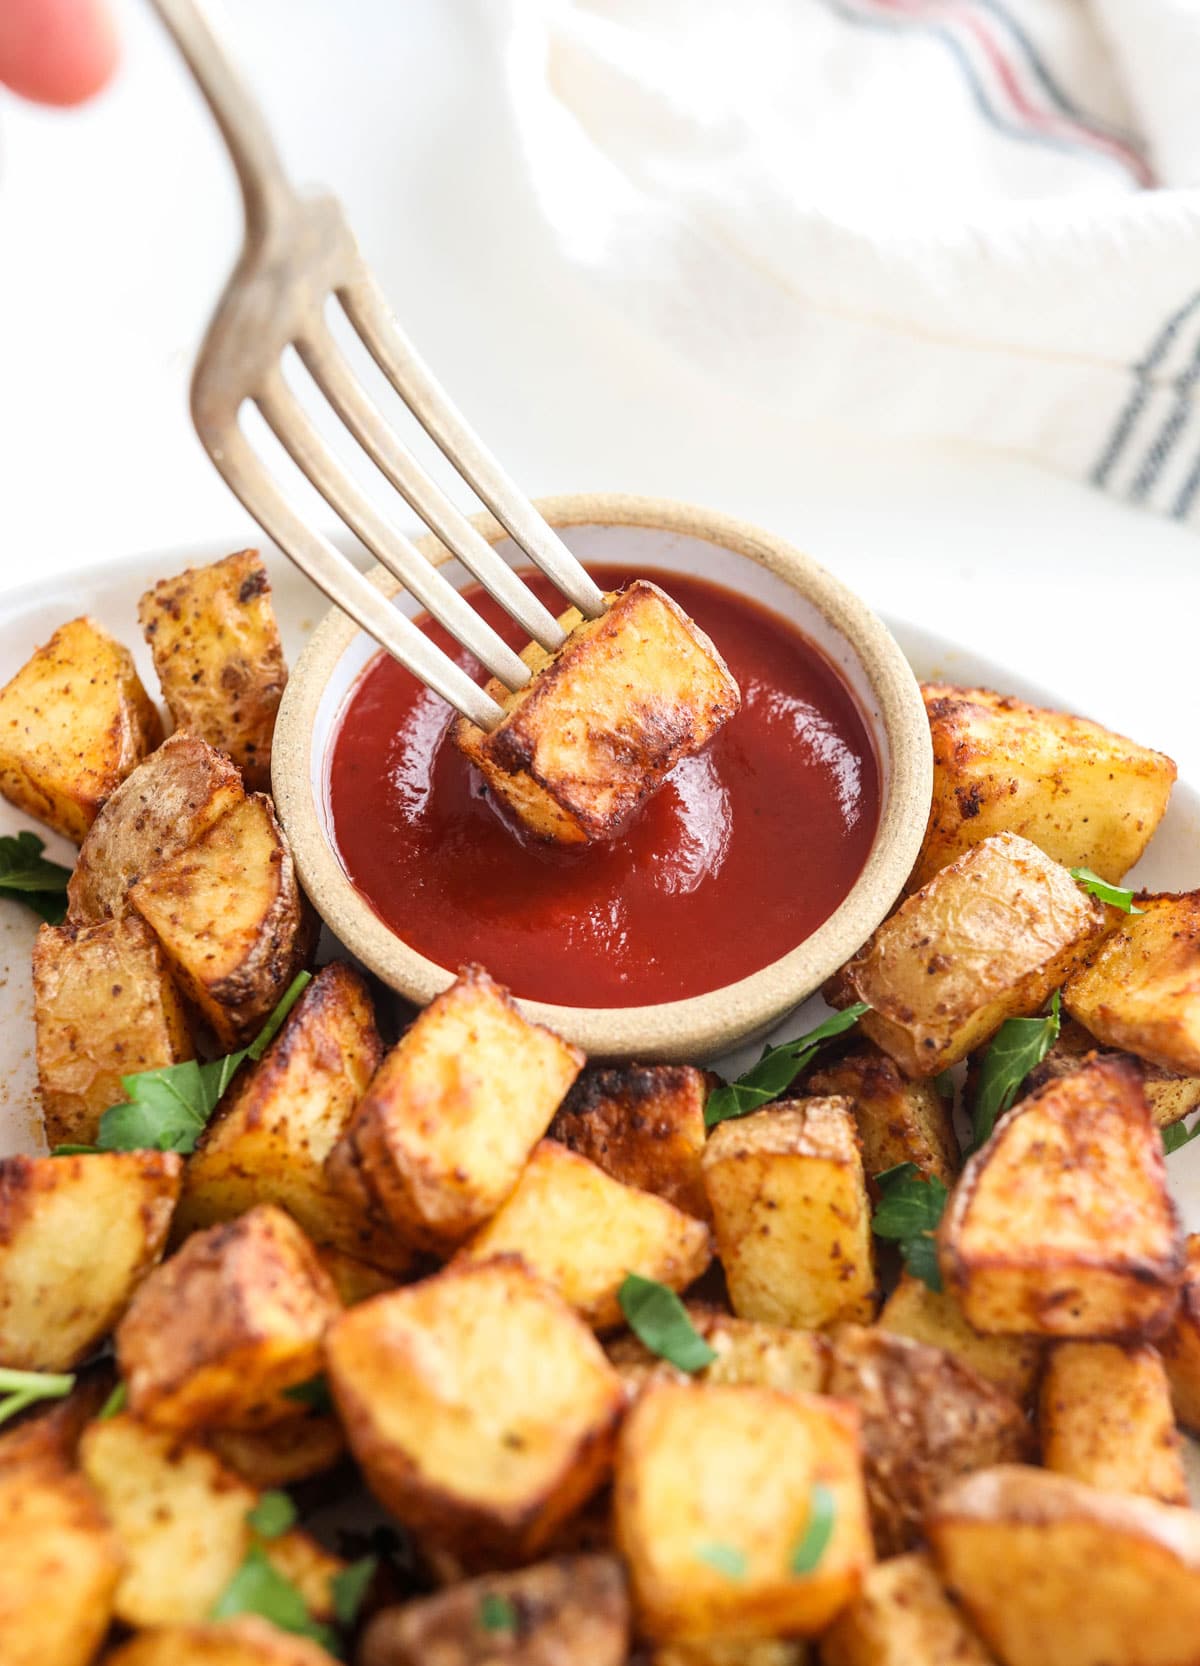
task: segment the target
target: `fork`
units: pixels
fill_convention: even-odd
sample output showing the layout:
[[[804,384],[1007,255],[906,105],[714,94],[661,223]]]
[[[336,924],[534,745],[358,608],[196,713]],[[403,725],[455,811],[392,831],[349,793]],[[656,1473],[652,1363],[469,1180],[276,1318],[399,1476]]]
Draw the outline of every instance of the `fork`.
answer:
[[[223,478],[263,530],[324,594],[390,654],[477,726],[491,731],[504,713],[500,705],[368,580],[327,538],[308,526],[240,425],[242,406],[253,404],[291,459],[349,529],[415,600],[508,689],[515,691],[530,681],[530,668],[375,504],[340,463],[285,380],[281,361],[292,347],[344,427],[415,513],[534,642],[553,653],[565,636],[554,616],[434,482],[395,433],[334,340],[325,313],[334,301],[418,423],[527,556],[586,618],[597,618],[607,606],[599,588],[471,430],[395,322],[336,199],[326,194],[299,194],[288,180],[264,117],[197,0],[151,0],[182,53],[223,135],[241,185],[246,219],[243,249],[203,341],[191,382],[191,411],[198,437]]]

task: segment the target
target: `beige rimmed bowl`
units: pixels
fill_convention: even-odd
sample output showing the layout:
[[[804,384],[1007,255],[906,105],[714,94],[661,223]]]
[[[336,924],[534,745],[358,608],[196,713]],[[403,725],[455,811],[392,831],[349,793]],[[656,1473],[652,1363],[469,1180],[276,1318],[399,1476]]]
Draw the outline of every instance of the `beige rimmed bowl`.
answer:
[[[914,863],[925,829],[933,786],[930,733],[918,685],[899,647],[882,622],[847,588],[808,557],[764,530],[715,512],[671,501],[612,494],[572,494],[540,500],[538,508],[584,563],[615,562],[662,579],[669,591],[671,571],[698,575],[742,591],[796,624],[839,670],[854,694],[877,750],[882,786],[880,822],[866,864],[846,898],[822,925],[794,949],[750,976],[703,995],[666,1003],[620,1008],[580,1008],[523,999],[522,1010],[600,1058],[708,1059],[767,1030],[810,994],[860,946],[888,912]],[[304,887],[328,926],[348,949],[387,984],[420,1006],[452,982],[455,973],[417,953],[386,925],[348,879],[335,848],[328,798],[328,756],[345,701],[377,648],[346,616],[333,609],[320,624],[292,673],[279,713],[273,749],[273,790]],[[513,566],[528,563],[493,517],[481,516],[474,522]],[[437,539],[427,538],[420,547],[457,585],[473,582]],[[396,596],[400,585],[378,567],[370,577],[384,595]],[[798,849],[795,872],[779,882],[804,884],[804,853]],[[417,608],[406,596],[397,604],[413,614]]]

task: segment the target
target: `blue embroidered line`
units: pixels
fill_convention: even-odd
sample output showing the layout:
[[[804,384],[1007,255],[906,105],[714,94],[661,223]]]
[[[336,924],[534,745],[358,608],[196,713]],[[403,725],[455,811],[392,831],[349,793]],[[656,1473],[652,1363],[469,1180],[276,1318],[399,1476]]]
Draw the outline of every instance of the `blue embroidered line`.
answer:
[[[1200,454],[1199,452],[1170,510],[1172,518],[1183,521],[1188,516],[1200,491]]]
[[[1129,368],[1137,383],[1119,415],[1107,442],[1089,476],[1093,485],[1104,487],[1133,433],[1151,392],[1151,377],[1165,359],[1181,329],[1200,304],[1200,291],[1196,291],[1185,304],[1169,317],[1152,342],[1144,357]]]
[[[1192,391],[1200,377],[1200,344],[1198,344],[1187,367],[1175,380],[1176,399],[1157,436],[1150,446],[1128,494],[1130,501],[1137,503],[1143,502],[1157,481],[1173,450],[1192,410]]]

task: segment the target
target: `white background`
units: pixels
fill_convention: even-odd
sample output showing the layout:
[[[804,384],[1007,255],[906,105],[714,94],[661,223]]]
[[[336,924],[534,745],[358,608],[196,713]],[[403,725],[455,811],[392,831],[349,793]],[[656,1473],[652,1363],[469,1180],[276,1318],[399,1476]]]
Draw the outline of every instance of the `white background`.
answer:
[[[603,311],[558,264],[528,196],[477,9],[489,0],[237,0],[232,30],[296,177],[336,189],[405,326],[512,471],[532,493],[588,488],[633,490],[691,499],[757,520],[794,539],[858,588],[878,607],[958,637],[1176,756],[1192,779],[1200,779],[1194,665],[1200,566],[1195,533],[1122,508],[1022,461],[949,447],[881,445],[862,435],[787,429],[667,358]],[[236,548],[254,533],[192,438],[185,404],[189,365],[205,320],[236,252],[240,209],[231,174],[205,113],[146,6],[131,0],[119,8],[126,55],[120,81],[97,105],[75,115],[36,111],[10,100],[0,105],[0,588],[143,550],[168,571],[173,547],[209,540]]]

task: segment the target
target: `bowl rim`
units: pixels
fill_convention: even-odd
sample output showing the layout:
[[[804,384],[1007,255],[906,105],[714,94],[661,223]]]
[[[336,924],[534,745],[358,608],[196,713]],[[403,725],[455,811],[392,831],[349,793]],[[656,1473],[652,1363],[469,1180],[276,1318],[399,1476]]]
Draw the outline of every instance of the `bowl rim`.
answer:
[[[884,746],[885,791],[876,835],[862,871],[838,908],[802,943],[748,976],[707,993],[669,1002],[617,1008],[569,1007],[519,997],[521,1011],[600,1058],[709,1059],[770,1029],[810,994],[863,944],[885,916],[913,868],[925,831],[932,796],[933,762],[927,715],[916,678],[891,632],[856,594],[810,557],[776,535],[721,512],[658,497],[611,493],[569,493],[538,499],[535,506],[551,526],[637,526],[691,536],[759,563],[802,594],[856,654],[877,706],[879,722],[864,713],[877,747]],[[304,888],[331,931],[356,958],[400,994],[421,1007],[452,983],[455,975],[410,947],[384,923],[346,875],[315,802],[311,753],[319,708],[331,675],[360,628],[332,607],[316,628],[290,675],[278,713],[272,755],[274,799]],[[506,528],[486,511],[471,521],[490,543],[507,539]],[[436,566],[455,557],[432,533],[416,545]],[[386,569],[376,565],[367,576],[384,595],[393,596],[403,587]]]

